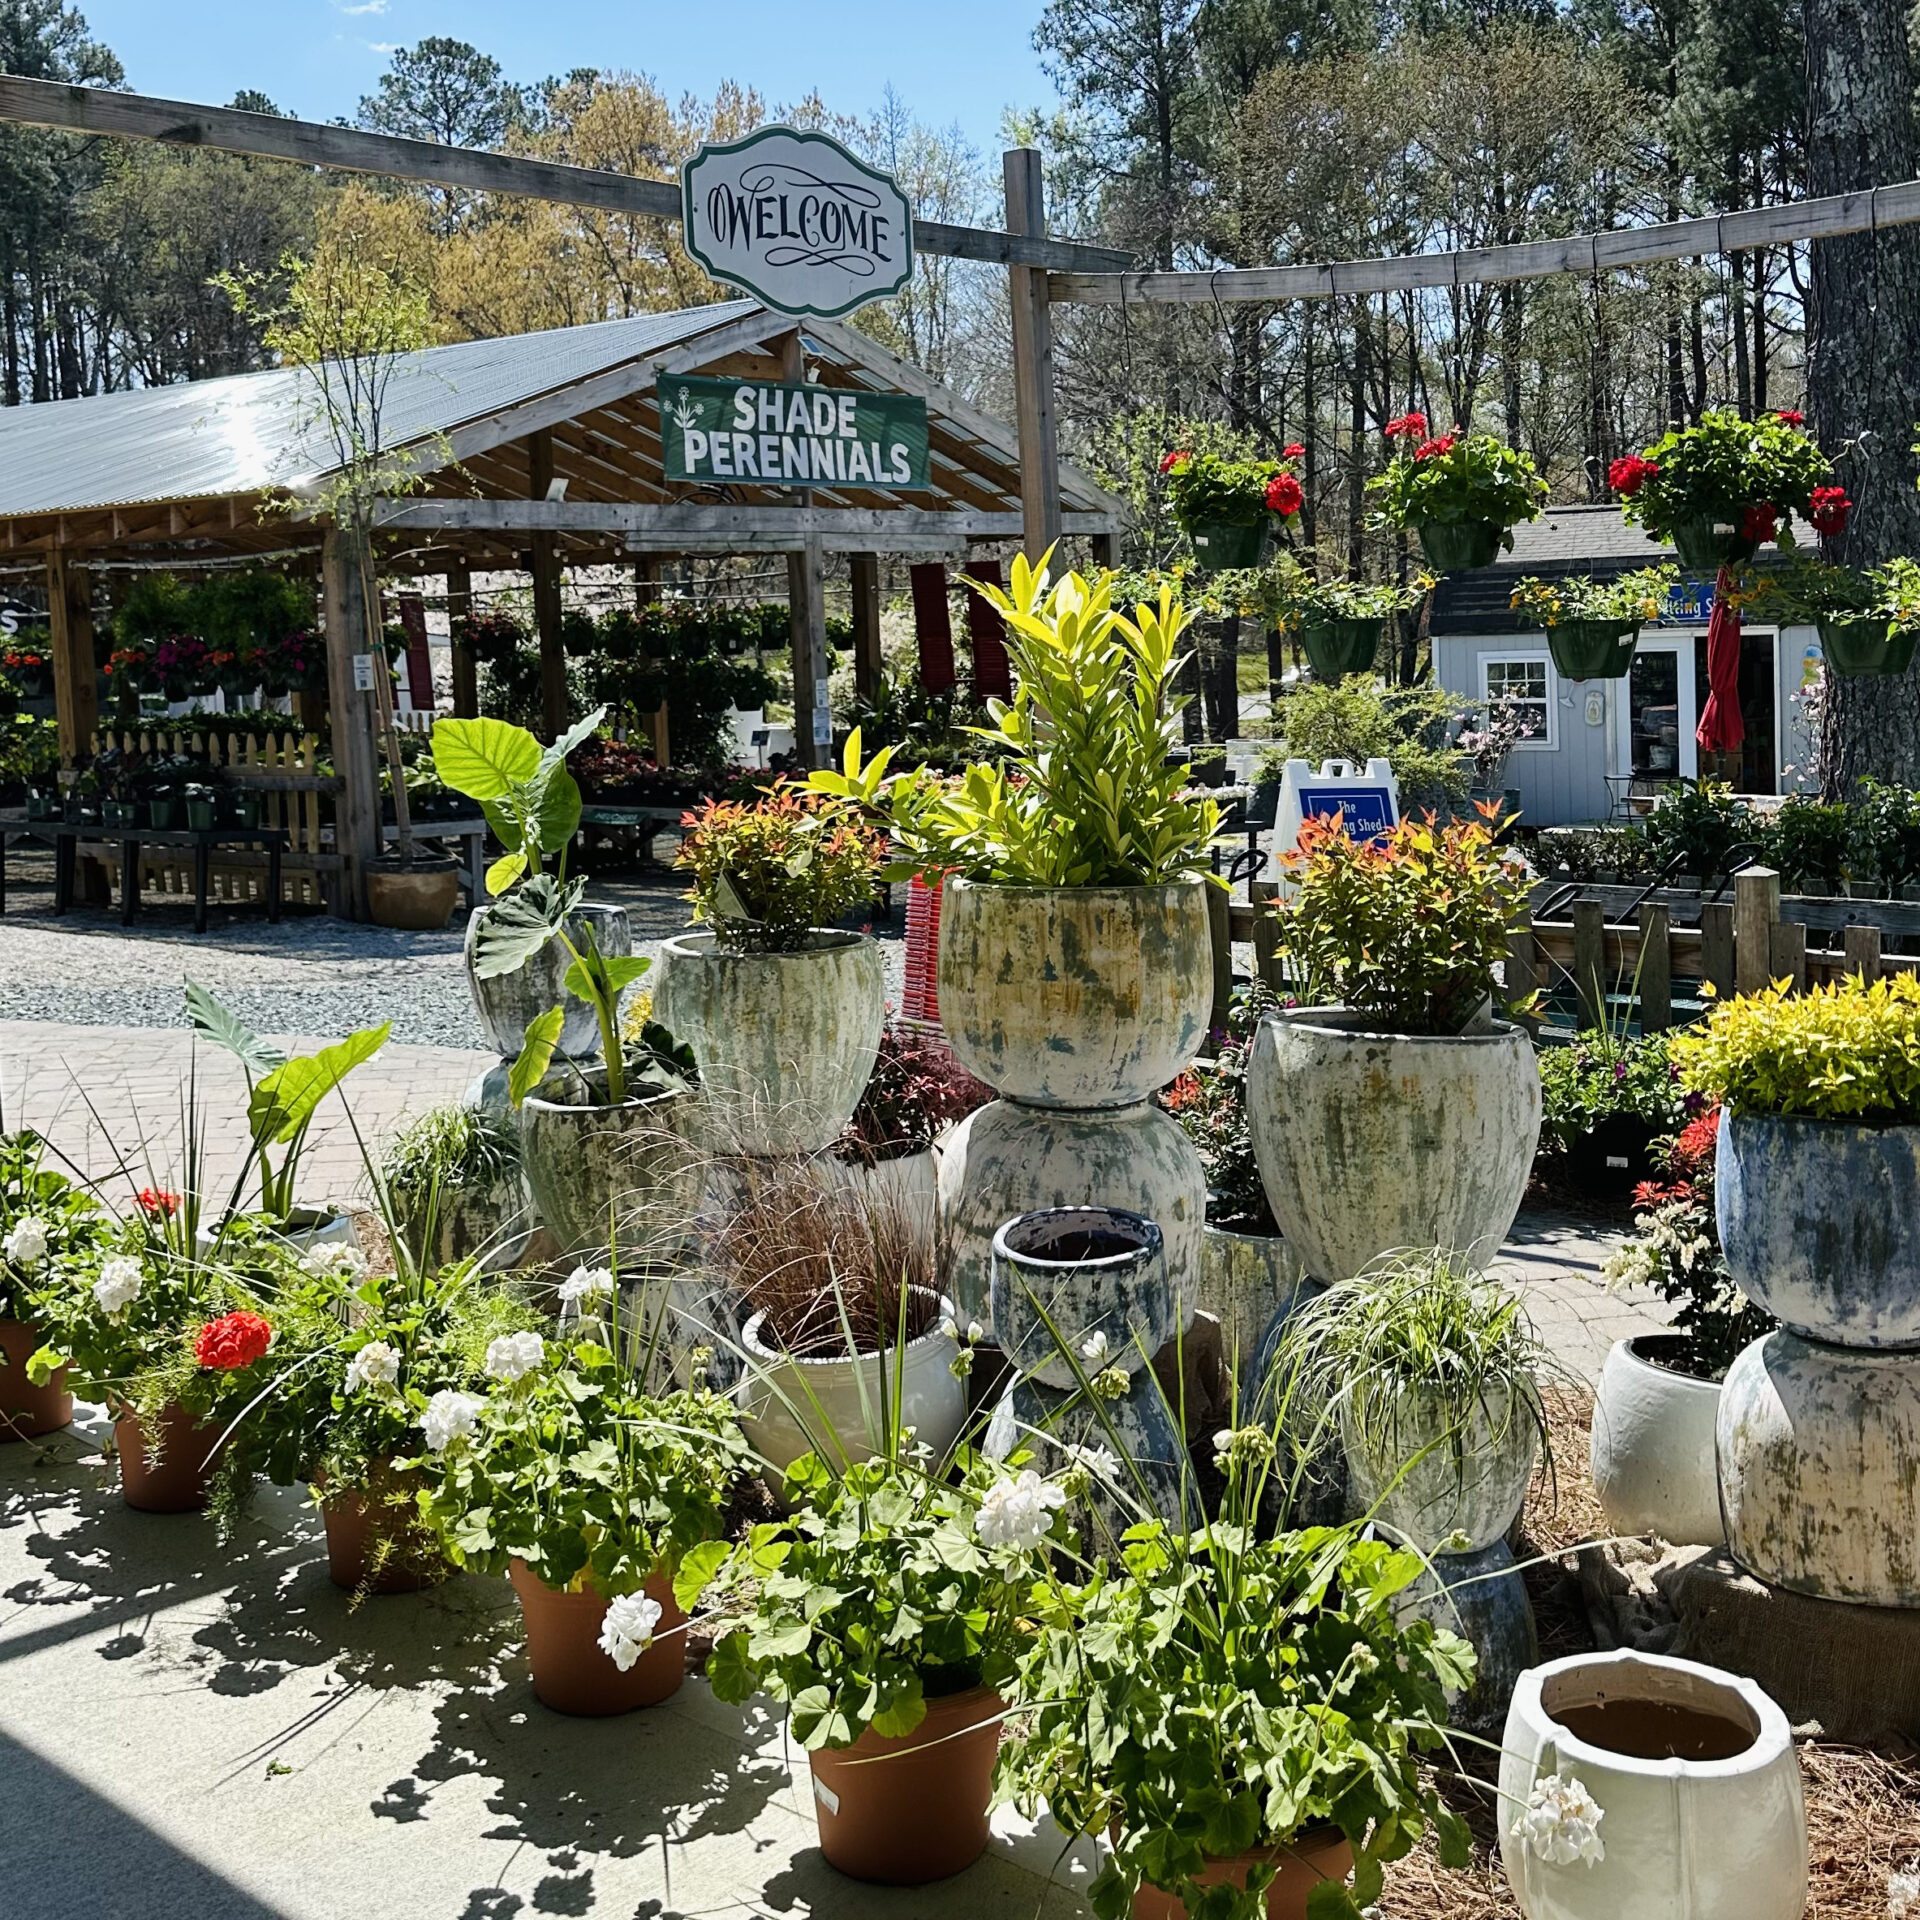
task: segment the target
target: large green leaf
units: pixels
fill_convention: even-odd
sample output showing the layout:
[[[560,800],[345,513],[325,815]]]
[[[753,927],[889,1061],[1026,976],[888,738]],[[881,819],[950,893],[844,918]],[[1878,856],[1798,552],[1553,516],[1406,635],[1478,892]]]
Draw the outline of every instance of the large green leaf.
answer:
[[[556,1006],[539,1015],[527,1025],[522,1051],[510,1069],[508,1087],[511,1104],[517,1109],[546,1075],[551,1065],[564,1024],[564,1008]]]
[[[574,776],[563,764],[553,771],[540,797],[536,816],[540,851],[549,854],[557,853],[564,849],[578,829],[582,810],[582,796]]]
[[[650,968],[651,961],[644,957],[599,956],[599,970],[604,980],[609,1001],[614,1001],[630,985],[644,976]],[[592,971],[584,957],[575,959],[568,968],[564,983],[567,991],[584,1000],[593,1001],[599,998]]]
[[[505,796],[511,786],[530,780],[542,764],[541,744],[530,731],[496,718],[447,718],[436,721],[431,737],[434,768],[445,785],[481,802]]]
[[[289,1141],[311,1122],[320,1101],[340,1084],[352,1070],[374,1057],[386,1042],[392,1025],[389,1021],[376,1028],[359,1031],[313,1055],[290,1058],[259,1082],[249,1103],[249,1125],[256,1143]]]
[[[592,737],[605,717],[606,709],[603,705],[577,723],[542,751],[535,777],[548,773],[562,764],[569,754]]]
[[[473,943],[474,972],[478,978],[492,978],[515,972],[544,947],[564,920],[564,912],[527,887],[489,907]]]
[[[217,1043],[235,1056],[253,1075],[265,1075],[282,1065],[288,1057],[255,1034],[207,989],[190,980],[186,983],[185,996],[193,1030]]]

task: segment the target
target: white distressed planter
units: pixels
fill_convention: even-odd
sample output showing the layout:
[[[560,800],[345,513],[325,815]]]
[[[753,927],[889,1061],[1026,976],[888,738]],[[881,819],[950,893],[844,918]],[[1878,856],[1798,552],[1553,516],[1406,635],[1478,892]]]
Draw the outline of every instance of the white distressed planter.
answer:
[[[872,1072],[885,1017],[884,977],[879,949],[869,936],[817,929],[810,947],[791,953],[730,953],[719,948],[712,933],[687,933],[663,942],[653,970],[654,1017],[692,1048],[700,1070],[715,1151],[762,1155],[821,1152],[842,1135]]]
[[[432,1257],[442,1267],[475,1258],[479,1273],[505,1271],[517,1265],[531,1235],[532,1207],[523,1178],[517,1173],[490,1189],[456,1189],[438,1194]]]
[[[899,1368],[900,1419],[940,1460],[961,1432],[966,1416],[966,1383],[951,1371],[958,1344],[939,1324],[909,1343],[898,1362],[892,1350],[854,1357],[789,1357],[764,1336],[764,1314],[756,1313],[746,1323],[741,1336],[747,1372],[735,1391],[747,1440],[765,1464],[767,1484],[778,1495],[786,1468],[810,1451],[828,1454],[843,1464],[864,1460],[880,1449],[886,1433],[882,1407],[894,1391],[895,1369]],[[943,1317],[952,1311],[942,1300]]]
[[[1502,1399],[1474,1407],[1457,1453],[1436,1397],[1418,1388],[1400,1389],[1393,1423],[1381,1437],[1378,1452],[1362,1437],[1349,1405],[1343,1404],[1340,1425],[1348,1467],[1351,1510],[1357,1514],[1371,1514],[1428,1552],[1457,1532],[1468,1536],[1467,1552],[1477,1552],[1504,1538],[1521,1508],[1532,1471],[1538,1436],[1529,1414]]]
[[[1291,1306],[1308,1280],[1304,1266],[1282,1236],[1237,1233],[1207,1224],[1202,1237],[1202,1272],[1197,1305],[1220,1321],[1225,1362],[1242,1379],[1244,1399],[1257,1380],[1254,1370],[1258,1351],[1275,1317]]]
[[[1205,1036],[1212,998],[1212,946],[1204,880],[1197,877],[1165,886],[1129,888],[1018,888],[950,879],[942,901],[937,988],[942,1028],[961,1063],[1004,1096],[1033,1105],[1071,1109],[1126,1107],[1143,1101],[1188,1066]]]
[[[1205,1207],[1205,1176],[1197,1152],[1176,1119],[1151,1104],[1078,1112],[1027,1106],[1001,1100],[975,1111],[942,1140],[939,1175],[940,1212],[948,1262],[949,1288],[965,1317],[987,1320],[994,1234],[1018,1215],[1071,1206],[1107,1206],[1141,1215],[1160,1226],[1167,1274],[1182,1329],[1190,1325],[1201,1282],[1201,1246]]]
[[[467,977],[476,1012],[489,1048],[509,1062],[517,1058],[524,1045],[527,1024],[557,1004],[566,1009],[559,1047],[566,1055],[583,1060],[599,1057],[602,1039],[592,1004],[565,991],[564,980],[573,958],[557,935],[515,972],[483,979],[473,970],[477,938],[494,906],[487,902],[469,917],[464,944]],[[624,907],[584,902],[568,919],[568,929],[577,945],[589,924],[601,951],[611,956],[628,957],[632,951],[631,927]]]
[[[1753,1681],[1679,1659],[1620,1651],[1551,1661],[1524,1674],[1515,1688],[1502,1739],[1499,1812],[1502,1859],[1509,1884],[1528,1920],[1802,1920],[1808,1894],[1807,1841],[1800,1772],[1786,1717]],[[1664,1704],[1732,1722],[1752,1737],[1745,1750],[1725,1759],[1639,1758],[1580,1740],[1553,1716],[1596,1704],[1635,1701]],[[1578,1780],[1603,1810],[1598,1830],[1605,1857],[1596,1863],[1549,1864],[1512,1831],[1539,1776],[1558,1773]]]
[[[1246,1086],[1250,1127],[1263,1182],[1275,1219],[1314,1277],[1329,1283],[1359,1275],[1390,1251],[1444,1247],[1483,1267],[1504,1242],[1524,1195],[1539,1135],[1542,1095],[1531,1042],[1520,1027],[1497,1021],[1491,1034],[1438,1037],[1375,1033],[1343,1009],[1308,1009],[1268,1016],[1256,1033]]]
[[[1604,1366],[1592,1419],[1590,1457],[1593,1482],[1612,1533],[1652,1534],[1675,1545],[1719,1546],[1724,1543],[1715,1453],[1715,1427],[1722,1396],[1721,1385],[1654,1364],[1663,1341],[1678,1337],[1653,1335],[1615,1342]]]
[[[903,1219],[911,1222],[931,1246],[937,1233],[939,1149],[930,1149],[869,1164],[832,1157],[828,1162],[836,1177],[872,1208],[896,1210]]]
[[[1891,1607],[1920,1607],[1920,1357],[1814,1345],[1782,1328],[1751,1345],[1737,1358],[1724,1384],[1716,1432],[1720,1493],[1729,1551],[1744,1568],[1771,1584],[1829,1599]]]

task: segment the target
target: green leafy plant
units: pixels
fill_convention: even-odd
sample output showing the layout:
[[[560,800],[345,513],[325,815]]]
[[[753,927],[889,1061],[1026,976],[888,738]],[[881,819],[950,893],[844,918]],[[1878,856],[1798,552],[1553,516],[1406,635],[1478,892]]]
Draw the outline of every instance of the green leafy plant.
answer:
[[[1484,821],[1498,818],[1497,804],[1482,803],[1482,820],[1437,824],[1434,819],[1404,820],[1383,843],[1355,843],[1339,819],[1307,821],[1297,850],[1282,861],[1296,887],[1292,900],[1276,908],[1280,948],[1302,983],[1308,1004],[1340,1003],[1388,1032],[1453,1035],[1467,1029],[1498,990],[1497,970],[1505,958],[1508,933],[1527,905],[1528,881],[1523,866],[1502,858]]]
[[[1432,575],[1421,573],[1403,586],[1388,582],[1361,582],[1338,575],[1318,577],[1292,555],[1280,555],[1262,601],[1278,625],[1293,631],[1329,620],[1386,620],[1416,607],[1434,584]]]
[[[1604,1120],[1622,1116],[1641,1121],[1660,1134],[1677,1131],[1698,1099],[1685,1094],[1664,1033],[1635,1038],[1603,1029],[1580,1034],[1571,1045],[1542,1046],[1537,1057],[1543,1093],[1543,1131],[1564,1146],[1571,1146]]]
[[[1710,409],[1696,425],[1669,432],[1640,455],[1613,462],[1610,477],[1626,519],[1659,538],[1670,539],[1677,528],[1695,524],[1725,528],[1737,538],[1752,541],[1775,539],[1782,548],[1795,545],[1788,510],[1807,518],[1816,516],[1815,491],[1831,483],[1833,468],[1826,455],[1799,428],[1799,416],[1774,413],[1749,420],[1730,409]]]
[[[1652,870],[1659,873],[1678,858],[1680,872],[1694,874],[1708,884],[1725,873],[1735,848],[1761,839],[1755,813],[1724,783],[1683,779],[1665,789],[1646,818],[1644,829]]]
[[[45,1344],[27,1362],[44,1380],[60,1362],[72,1315],[80,1308],[81,1294],[67,1282],[74,1272],[91,1268],[108,1236],[109,1218],[91,1193],[46,1163],[46,1142],[32,1130],[0,1135],[0,1318],[38,1328]],[[0,1405],[9,1383],[0,1377]]]
[[[556,884],[565,882],[565,852],[579,824],[582,802],[579,787],[567,765],[567,756],[593,736],[605,713],[600,708],[545,748],[531,732],[503,720],[446,718],[436,720],[432,736],[433,768],[443,785],[479,802],[490,828],[504,850],[486,874],[489,894],[496,898],[518,883],[543,877],[545,857],[558,856]]]
[[[1236,993],[1229,1007],[1225,1031],[1215,1033],[1216,1055],[1184,1071],[1160,1099],[1185,1131],[1199,1154],[1206,1182],[1208,1224],[1231,1232],[1270,1236],[1278,1234],[1254,1152],[1246,1103],[1247,1064],[1259,1021],[1278,1001],[1260,983]]]
[[[1899,783],[1862,780],[1858,796],[1849,808],[1848,869],[1857,878],[1873,877],[1892,893],[1920,879],[1920,792]]]
[[[1679,567],[1669,564],[1634,571],[1608,580],[1596,580],[1589,576],[1562,577],[1550,580],[1530,576],[1519,581],[1511,591],[1509,607],[1530,615],[1548,628],[1566,621],[1657,621],[1665,607],[1669,590],[1679,581]]]
[[[412,1245],[423,1252],[432,1245],[443,1205],[463,1194],[492,1195],[516,1180],[520,1159],[518,1130],[509,1117],[464,1105],[450,1105],[429,1110],[408,1123],[386,1147],[380,1158],[379,1184]]]
[[[1167,455],[1161,470],[1167,476],[1169,502],[1176,522],[1189,538],[1210,525],[1251,527],[1263,524],[1270,517],[1292,523],[1303,505],[1303,491],[1290,466],[1267,459],[1232,460],[1210,452],[1182,449]]]
[[[1414,413],[1387,424],[1387,436],[1398,444],[1387,470],[1367,484],[1378,497],[1380,521],[1389,527],[1414,529],[1430,525],[1489,524],[1503,528],[1503,544],[1511,548],[1511,527],[1536,518],[1550,493],[1530,455],[1488,434],[1459,431],[1428,438],[1426,417]]]
[[[1343,759],[1360,768],[1375,757],[1388,759],[1405,806],[1465,800],[1472,778],[1472,759],[1448,740],[1455,721],[1450,695],[1434,684],[1406,688],[1380,687],[1369,675],[1353,675],[1334,683],[1309,683],[1284,696],[1275,713],[1277,743],[1260,754],[1256,778],[1278,782],[1286,759],[1303,758],[1316,769],[1328,760]]]
[[[1832,891],[1846,875],[1855,828],[1853,810],[1843,802],[1824,802],[1805,794],[1793,794],[1759,824],[1763,861],[1779,870],[1782,886],[1792,892],[1814,883]]]
[[[1783,1115],[1881,1125],[1920,1123],[1920,978],[1905,972],[1865,985],[1852,978],[1793,995],[1784,983],[1713,1005],[1703,1027],[1675,1037],[1673,1045],[1687,1087],[1738,1114]]]

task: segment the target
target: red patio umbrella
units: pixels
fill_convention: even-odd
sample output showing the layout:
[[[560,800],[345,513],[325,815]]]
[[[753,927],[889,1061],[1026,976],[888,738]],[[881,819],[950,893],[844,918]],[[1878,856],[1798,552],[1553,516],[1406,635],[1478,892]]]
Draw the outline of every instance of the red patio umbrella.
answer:
[[[1698,745],[1708,752],[1735,752],[1744,743],[1744,724],[1739,702],[1738,683],[1741,654],[1741,619],[1731,596],[1729,570],[1722,566],[1717,575],[1707,637],[1707,656],[1709,695],[1695,734]]]

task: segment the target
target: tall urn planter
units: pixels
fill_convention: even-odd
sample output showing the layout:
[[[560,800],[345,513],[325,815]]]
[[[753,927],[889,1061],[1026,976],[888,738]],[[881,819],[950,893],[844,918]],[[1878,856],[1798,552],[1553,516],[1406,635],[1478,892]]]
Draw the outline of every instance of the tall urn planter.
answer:
[[[557,1050],[574,1059],[592,1059],[600,1052],[600,1032],[592,1004],[566,990],[565,977],[572,961],[566,945],[557,935],[513,972],[482,978],[475,968],[476,943],[496,907],[488,903],[476,909],[468,920],[464,943],[465,964],[471,995],[488,1047],[507,1061],[515,1060],[524,1046],[528,1023],[558,1004],[566,1011]],[[578,946],[589,928],[601,952],[613,958],[632,954],[632,930],[624,907],[584,902],[569,916],[568,931]]]

